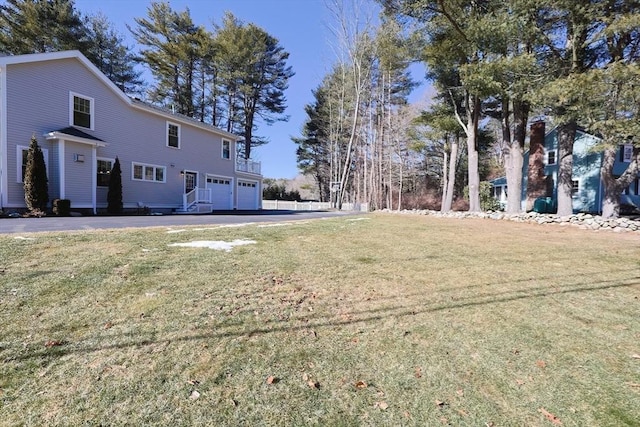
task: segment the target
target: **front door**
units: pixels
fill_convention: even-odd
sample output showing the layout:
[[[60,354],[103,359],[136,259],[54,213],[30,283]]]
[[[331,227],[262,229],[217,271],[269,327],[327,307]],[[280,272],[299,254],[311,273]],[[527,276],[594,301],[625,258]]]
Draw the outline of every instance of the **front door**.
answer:
[[[190,192],[195,188],[197,187],[197,173],[193,172],[185,172],[184,176],[185,182],[185,194]]]

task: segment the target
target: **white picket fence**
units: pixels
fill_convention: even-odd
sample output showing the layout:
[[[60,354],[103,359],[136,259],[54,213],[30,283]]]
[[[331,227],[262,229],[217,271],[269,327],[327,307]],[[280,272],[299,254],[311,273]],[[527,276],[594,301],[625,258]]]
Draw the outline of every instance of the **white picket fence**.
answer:
[[[326,210],[332,209],[330,202],[321,202],[307,201],[303,202],[275,200],[262,200],[262,210],[284,210],[303,211]],[[343,203],[342,210],[349,211],[353,211],[368,212],[368,203]]]

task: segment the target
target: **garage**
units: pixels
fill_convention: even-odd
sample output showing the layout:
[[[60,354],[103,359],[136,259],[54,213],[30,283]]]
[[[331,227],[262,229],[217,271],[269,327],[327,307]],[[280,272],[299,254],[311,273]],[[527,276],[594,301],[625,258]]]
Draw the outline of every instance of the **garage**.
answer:
[[[248,181],[238,180],[237,189],[237,210],[257,210],[259,205],[258,191],[259,189],[258,183],[255,181]]]
[[[225,177],[207,176],[206,188],[212,190],[212,201],[214,210],[232,210],[232,192],[231,179]]]

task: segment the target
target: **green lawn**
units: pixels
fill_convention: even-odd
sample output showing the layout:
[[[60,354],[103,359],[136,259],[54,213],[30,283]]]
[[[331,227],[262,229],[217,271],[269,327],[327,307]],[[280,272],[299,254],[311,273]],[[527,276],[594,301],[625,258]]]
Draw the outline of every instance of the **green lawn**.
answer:
[[[0,236],[0,425],[251,425],[582,426],[638,426],[640,422],[640,236],[488,220],[460,220],[408,215],[374,214],[365,216],[264,226],[165,229],[161,228]],[[168,245],[196,241],[232,241],[240,238],[257,242],[224,251]]]

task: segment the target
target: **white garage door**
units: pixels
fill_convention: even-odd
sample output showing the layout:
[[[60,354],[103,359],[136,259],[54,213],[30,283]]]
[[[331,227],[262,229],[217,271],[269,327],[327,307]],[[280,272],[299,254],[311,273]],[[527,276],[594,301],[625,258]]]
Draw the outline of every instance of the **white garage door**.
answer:
[[[229,178],[207,176],[207,189],[212,189],[213,209],[216,210],[232,210],[232,191],[231,182]]]
[[[237,190],[237,195],[238,199],[237,208],[239,210],[256,210],[258,207],[258,186],[256,182],[246,181],[238,181]]]

